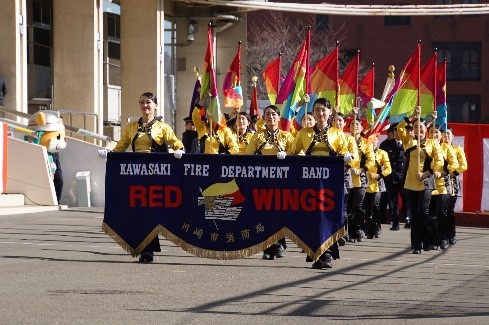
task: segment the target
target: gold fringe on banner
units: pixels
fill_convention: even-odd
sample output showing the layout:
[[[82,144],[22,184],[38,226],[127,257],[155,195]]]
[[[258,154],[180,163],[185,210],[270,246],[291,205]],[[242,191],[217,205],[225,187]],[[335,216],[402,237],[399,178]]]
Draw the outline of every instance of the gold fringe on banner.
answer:
[[[248,257],[261,252],[275,243],[282,238],[286,237],[290,239],[314,260],[316,260],[330,247],[342,237],[346,234],[344,226],[325,241],[316,252],[312,251],[297,235],[287,228],[283,228],[264,241],[260,243],[242,250],[230,251],[217,251],[204,249],[190,244],[186,242],[179,237],[175,235],[164,227],[160,225],[151,232],[136,249],[133,249],[115,232],[104,222],[101,229],[107,234],[126,251],[133,257],[138,256],[143,249],[159,234],[163,236],[167,239],[187,252],[198,257],[223,260],[239,259]]]

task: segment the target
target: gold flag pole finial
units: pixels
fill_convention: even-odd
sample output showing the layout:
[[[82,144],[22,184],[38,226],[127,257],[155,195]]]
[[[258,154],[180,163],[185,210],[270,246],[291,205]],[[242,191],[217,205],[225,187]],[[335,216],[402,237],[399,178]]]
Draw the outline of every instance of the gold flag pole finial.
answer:
[[[193,69],[195,73],[196,77],[196,79],[200,80],[201,78],[201,76],[199,72],[199,68],[198,67],[194,67],[194,69]]]

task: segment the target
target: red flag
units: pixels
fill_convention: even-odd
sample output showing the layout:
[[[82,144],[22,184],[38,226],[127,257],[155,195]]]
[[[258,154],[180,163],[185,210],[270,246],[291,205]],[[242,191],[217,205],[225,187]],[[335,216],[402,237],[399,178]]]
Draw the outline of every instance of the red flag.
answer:
[[[352,59],[346,68],[340,79],[340,87],[338,103],[339,103],[339,111],[345,115],[348,115],[356,104],[358,89],[358,74],[360,53],[358,52],[356,56]]]
[[[276,101],[277,96],[279,92],[280,71],[281,59],[281,53],[279,53],[279,56],[270,63],[265,69],[263,73],[263,77],[265,81],[266,90],[271,104],[274,105]]]
[[[375,70],[375,66],[373,63],[371,68],[363,78],[360,82],[359,87],[358,95],[362,101],[363,108],[364,107],[366,107],[368,102],[374,97],[374,84]]]

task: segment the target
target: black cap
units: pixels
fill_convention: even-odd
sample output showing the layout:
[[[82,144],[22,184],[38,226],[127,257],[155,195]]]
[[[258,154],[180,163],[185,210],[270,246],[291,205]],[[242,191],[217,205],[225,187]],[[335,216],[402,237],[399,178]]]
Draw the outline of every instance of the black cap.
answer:
[[[393,123],[395,124],[391,124],[388,129],[387,131],[390,132],[394,132],[397,128],[398,123]]]
[[[187,116],[189,117],[185,117],[183,120],[187,123],[188,122],[192,122],[193,124],[193,120],[191,116]]]

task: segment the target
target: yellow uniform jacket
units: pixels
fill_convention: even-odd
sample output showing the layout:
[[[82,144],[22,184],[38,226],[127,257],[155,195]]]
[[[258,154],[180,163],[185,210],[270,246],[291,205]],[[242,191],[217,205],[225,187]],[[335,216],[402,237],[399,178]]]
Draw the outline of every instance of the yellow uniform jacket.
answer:
[[[295,155],[299,154],[312,155],[343,155],[348,152],[349,152],[347,146],[346,139],[342,131],[331,127],[328,128],[322,132],[315,126],[313,127],[309,127],[303,128],[298,132],[288,153]]]
[[[443,142],[440,146],[443,156],[444,161],[444,165],[443,169],[447,175],[439,178],[435,179],[435,183],[436,189],[432,193],[432,195],[445,194],[453,194],[453,185],[450,178],[449,174],[455,171],[458,167],[458,163],[457,158],[452,146],[451,146]]]
[[[365,187],[368,185],[368,181],[366,177],[366,172],[375,166],[375,156],[371,145],[367,146],[367,140],[361,137],[357,140],[352,136],[355,144],[357,148],[358,155],[358,159],[352,160],[349,164],[351,168],[360,169],[364,171],[358,175],[351,173],[352,181],[353,188]]]
[[[293,136],[289,132],[278,129],[274,132],[271,132],[266,129],[261,128],[256,131],[251,138],[249,143],[246,149],[245,153],[252,155],[256,154],[269,155],[274,155],[281,151],[288,152],[294,140]]]
[[[161,121],[157,120],[148,128],[141,128],[138,121],[129,123],[124,130],[120,140],[112,151],[117,152],[124,152],[130,145],[133,146],[133,151],[138,152],[152,152],[152,142],[147,132],[149,132],[154,141],[159,145],[165,143],[174,150],[184,149],[183,143],[177,138],[169,125]]]
[[[422,142],[420,151],[418,148],[418,140],[408,134],[405,128],[407,124],[406,120],[402,120],[397,127],[398,134],[406,149],[405,153],[406,155],[407,170],[404,188],[409,190],[418,191],[422,191],[431,186],[427,180],[418,181],[416,176],[418,172],[430,171],[431,173],[443,171],[444,161],[440,145],[438,142],[432,139],[426,139]],[[421,159],[418,162],[418,151]]]
[[[248,145],[253,135],[253,133],[246,131],[244,135],[238,135],[237,133],[233,133],[234,136],[239,148],[238,154],[245,154],[246,150],[246,148]]]
[[[238,153],[239,149],[238,145],[236,141],[235,137],[232,132],[228,127],[225,127],[213,130],[211,136],[210,128],[205,122],[201,120],[200,115],[200,108],[195,108],[192,113],[192,119],[195,127],[198,133],[199,142],[201,146],[204,145],[204,149],[203,153],[210,154],[216,154],[228,152],[234,154]]]
[[[458,163],[458,168],[453,172],[453,176],[451,178],[452,184],[454,189],[452,193],[453,196],[460,196],[461,194],[460,182],[458,176],[467,170],[468,166],[465,153],[463,148],[459,146],[453,145],[452,146],[452,147],[455,153]]]
[[[375,193],[379,192],[382,179],[372,179],[370,175],[373,174],[379,174],[381,178],[382,178],[391,174],[392,170],[388,154],[387,152],[381,149],[374,150],[375,160],[375,165],[367,171],[366,176],[367,174],[368,185],[366,191],[370,193]]]

